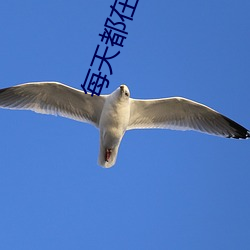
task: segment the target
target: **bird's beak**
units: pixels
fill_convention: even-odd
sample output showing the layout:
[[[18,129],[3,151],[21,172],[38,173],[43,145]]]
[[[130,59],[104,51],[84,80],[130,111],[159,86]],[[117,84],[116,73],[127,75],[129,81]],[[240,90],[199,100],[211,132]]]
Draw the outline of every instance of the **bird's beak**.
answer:
[[[121,93],[125,92],[124,91],[124,85],[120,85]]]

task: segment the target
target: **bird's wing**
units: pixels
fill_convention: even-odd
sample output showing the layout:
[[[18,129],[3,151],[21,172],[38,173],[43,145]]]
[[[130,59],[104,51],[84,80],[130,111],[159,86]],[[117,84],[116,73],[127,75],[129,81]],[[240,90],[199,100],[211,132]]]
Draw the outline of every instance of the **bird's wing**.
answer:
[[[228,118],[220,114],[216,111],[202,104],[180,97],[172,97],[174,98],[169,98],[150,100],[143,100],[131,99],[130,121],[127,129],[160,128],[179,130],[193,130],[225,137],[242,138],[250,137],[250,132],[240,125]]]
[[[31,110],[40,113],[45,114],[58,115],[72,119],[93,124],[98,127],[100,117],[106,97],[104,96],[91,96],[90,94],[86,94],[82,91],[78,90],[57,82],[36,82],[32,83],[27,83],[4,89],[0,89],[0,108],[27,110]]]

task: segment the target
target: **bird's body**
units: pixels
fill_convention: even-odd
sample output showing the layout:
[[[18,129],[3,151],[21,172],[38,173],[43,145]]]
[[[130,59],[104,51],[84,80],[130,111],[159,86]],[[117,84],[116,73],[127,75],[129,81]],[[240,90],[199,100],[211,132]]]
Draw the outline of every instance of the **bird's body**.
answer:
[[[106,168],[112,167],[116,162],[119,146],[124,135],[127,130],[156,128],[180,130],[194,130],[206,133],[229,138],[237,138],[245,139],[250,137],[250,133],[247,129],[230,119],[220,114],[216,111],[204,105],[184,98],[177,97],[148,100],[130,99],[130,93],[127,85],[122,85],[109,95],[93,96],[84,92],[56,82],[38,82],[36,83],[27,83],[4,89],[0,89],[0,108],[32,110],[39,113],[58,115],[83,122],[90,123],[95,126],[100,130],[100,147],[98,160],[98,164]]]
[[[101,114],[99,125],[100,133],[100,144],[99,157],[98,164],[102,166],[109,167],[115,163],[118,151],[119,146],[123,136],[126,131],[129,122],[130,114],[130,107],[128,98],[120,98],[120,91],[116,91],[107,97],[103,109],[106,111]]]

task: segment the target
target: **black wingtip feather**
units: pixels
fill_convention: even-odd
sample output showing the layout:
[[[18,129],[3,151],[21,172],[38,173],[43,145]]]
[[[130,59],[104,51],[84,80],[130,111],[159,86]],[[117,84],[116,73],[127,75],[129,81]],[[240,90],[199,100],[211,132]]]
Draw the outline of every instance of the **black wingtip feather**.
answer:
[[[228,122],[230,126],[234,131],[234,132],[229,135],[228,138],[241,139],[246,139],[250,137],[250,131],[245,128],[239,124],[232,120],[224,116],[222,117]]]

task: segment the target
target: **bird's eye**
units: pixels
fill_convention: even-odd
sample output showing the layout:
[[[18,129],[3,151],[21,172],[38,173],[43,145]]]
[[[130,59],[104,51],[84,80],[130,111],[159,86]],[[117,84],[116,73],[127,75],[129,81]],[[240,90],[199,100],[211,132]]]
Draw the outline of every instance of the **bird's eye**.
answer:
[[[125,92],[125,95],[128,96],[129,96],[128,92]]]

